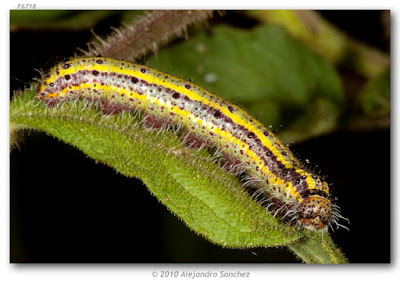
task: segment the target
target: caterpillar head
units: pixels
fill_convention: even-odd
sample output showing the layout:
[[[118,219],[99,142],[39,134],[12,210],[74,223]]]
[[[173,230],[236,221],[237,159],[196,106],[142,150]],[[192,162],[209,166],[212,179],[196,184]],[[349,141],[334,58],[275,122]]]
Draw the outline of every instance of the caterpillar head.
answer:
[[[323,229],[327,228],[331,222],[332,216],[332,205],[330,200],[324,197],[317,195],[311,195],[303,200],[300,204],[300,215],[299,222],[301,226],[311,231]]]

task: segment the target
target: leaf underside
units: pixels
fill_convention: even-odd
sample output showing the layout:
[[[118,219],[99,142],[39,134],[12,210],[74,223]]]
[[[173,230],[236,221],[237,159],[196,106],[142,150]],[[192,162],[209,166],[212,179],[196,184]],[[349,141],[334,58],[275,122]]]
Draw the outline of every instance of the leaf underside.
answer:
[[[34,90],[29,90],[22,96],[16,96],[11,103],[11,122],[31,128],[37,128],[81,150],[90,157],[111,167],[125,176],[140,178],[157,198],[192,229],[213,242],[227,247],[242,248],[260,246],[270,246],[283,245],[296,240],[300,237],[299,232],[293,228],[282,224],[253,200],[242,187],[238,178],[225,171],[212,158],[207,150],[198,150],[185,147],[179,135],[162,129],[146,129],[139,123],[140,118],[126,111],[118,115],[108,116],[102,114],[99,107],[80,101],[64,103],[54,108],[50,108],[34,100]]]

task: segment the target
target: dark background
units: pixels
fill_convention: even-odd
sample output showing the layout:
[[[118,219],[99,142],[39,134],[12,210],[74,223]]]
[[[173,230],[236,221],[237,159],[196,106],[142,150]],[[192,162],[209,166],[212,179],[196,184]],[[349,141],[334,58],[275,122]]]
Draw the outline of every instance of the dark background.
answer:
[[[119,175],[109,167],[96,163],[77,150],[42,133],[32,132],[24,141],[20,150],[14,150],[10,156],[10,262],[299,262],[291,252],[283,248],[236,250],[220,248],[191,231],[152,196],[140,181]],[[340,229],[332,233],[333,239],[352,263],[375,262],[390,262],[390,130],[368,132],[352,132],[340,131],[295,145],[291,148],[299,158],[306,158],[324,174],[329,175],[327,180],[334,185],[334,193],[338,198],[343,215],[351,220],[350,231]],[[90,31],[76,32],[37,32],[21,30],[10,34],[10,65],[11,69],[10,90],[20,89],[34,77],[40,77],[34,68],[46,69],[58,62],[73,55],[77,47],[84,47],[91,35]],[[377,11],[321,11],[324,16],[350,35],[371,45],[387,51],[388,47],[382,36],[381,14]],[[99,34],[107,34],[110,26],[119,26],[119,16],[112,16],[99,23],[94,30]],[[228,21],[239,23],[242,19],[234,11],[227,15]],[[28,49],[25,43],[33,43]]]

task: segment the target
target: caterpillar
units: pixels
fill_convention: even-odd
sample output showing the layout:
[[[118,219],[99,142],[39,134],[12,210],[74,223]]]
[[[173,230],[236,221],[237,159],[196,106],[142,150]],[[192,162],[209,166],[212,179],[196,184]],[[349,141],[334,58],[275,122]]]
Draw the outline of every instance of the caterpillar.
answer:
[[[155,70],[147,66],[101,57],[90,57],[86,58],[77,58],[57,64],[42,79],[36,98],[53,107],[62,101],[73,100],[80,98],[99,102],[104,114],[116,114],[124,110],[140,110],[146,114],[147,122],[154,126],[168,124],[182,126],[187,133],[185,138],[194,146],[206,145],[221,150],[227,160],[238,170],[246,175],[246,184],[251,185],[257,189],[257,194],[263,194],[271,207],[284,217],[310,231],[325,230],[334,223],[339,226],[337,220],[342,217],[339,213],[338,208],[332,201],[328,184],[317,175],[306,170],[290,151],[274,134],[240,108],[193,83]]]

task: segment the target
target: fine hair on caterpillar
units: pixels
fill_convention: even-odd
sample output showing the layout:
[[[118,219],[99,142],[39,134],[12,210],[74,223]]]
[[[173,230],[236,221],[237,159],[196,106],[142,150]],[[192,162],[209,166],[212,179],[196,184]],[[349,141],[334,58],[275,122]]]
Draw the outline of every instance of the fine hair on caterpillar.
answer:
[[[59,64],[43,77],[36,99],[45,102],[52,107],[62,102],[80,99],[99,103],[103,113],[109,116],[123,112],[143,113],[141,125],[148,129],[160,128],[161,132],[172,127],[175,133],[183,133],[182,140],[188,146],[202,149],[206,147],[215,149],[213,160],[221,161],[223,167],[243,180],[244,187],[256,190],[252,196],[279,218],[312,231],[326,229],[333,224],[340,226],[338,220],[343,218],[339,213],[339,209],[332,201],[328,184],[318,175],[305,168],[273,133],[239,107],[198,86],[190,81],[186,81],[141,65],[101,57],[77,58]]]

